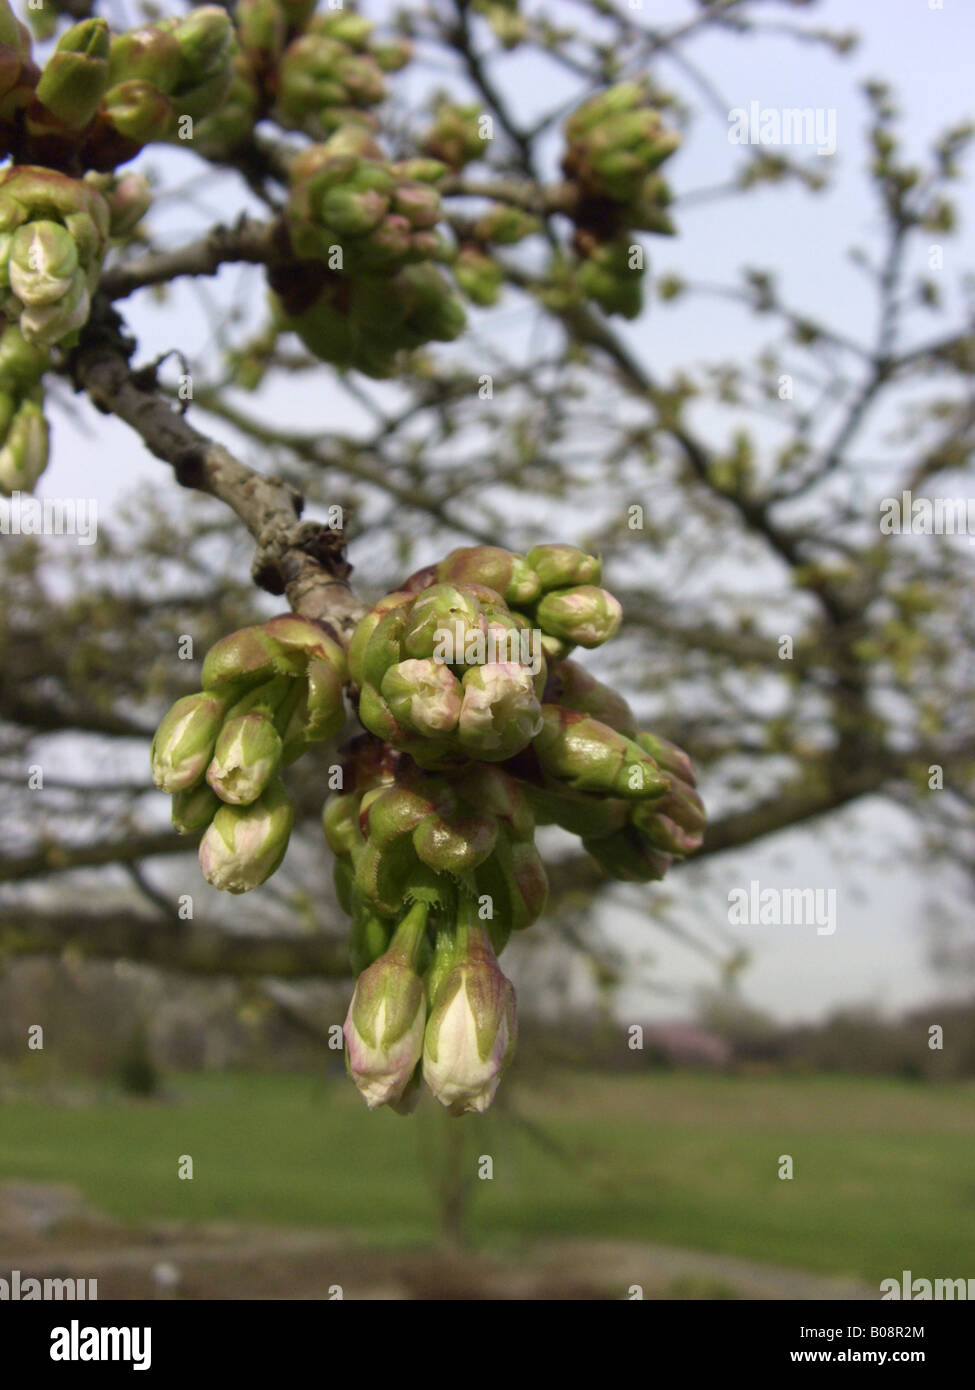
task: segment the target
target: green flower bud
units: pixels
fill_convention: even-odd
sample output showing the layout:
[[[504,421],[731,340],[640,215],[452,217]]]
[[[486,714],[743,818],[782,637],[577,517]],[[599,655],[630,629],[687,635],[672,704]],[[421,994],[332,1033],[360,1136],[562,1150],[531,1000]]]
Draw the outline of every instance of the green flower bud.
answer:
[[[37,87],[38,100],[69,129],[81,131],[93,120],[108,82],[109,30],[104,20],[95,18],[85,20],[69,29],[59,40],[56,50],[45,67]]]
[[[365,842],[360,827],[359,809],[360,797],[357,792],[335,794],[329,798],[323,811],[323,826],[327,843],[333,854],[339,857],[352,857]]]
[[[645,731],[636,734],[636,742],[651,755],[663,770],[691,787],[697,784],[691,760],[683,750],[671,742]]]
[[[104,95],[103,108],[106,119],[116,131],[127,139],[140,144],[162,139],[170,127],[173,117],[173,107],[169,97],[150,82],[142,79],[130,79],[116,84]]]
[[[218,5],[195,6],[171,31],[181,52],[184,64],[183,87],[188,83],[196,84],[216,73],[225,71],[229,64],[233,39],[232,24],[226,11]]]
[[[25,400],[16,408],[11,400],[11,420],[5,431],[0,431],[0,492],[31,491],[46,467],[49,453],[49,430],[41,404],[31,400]],[[0,403],[6,393],[0,392]]]
[[[596,720],[546,703],[542,708],[543,728],[532,744],[543,772],[575,790],[634,800],[658,796],[669,790],[670,782],[651,757],[637,744]]]
[[[305,721],[301,731],[307,742],[325,742],[335,738],[344,726],[346,715],[342,692],[346,674],[344,655],[341,667],[337,667],[333,660],[310,660],[306,672],[307,695],[304,704]]]
[[[462,690],[456,678],[444,664],[428,659],[411,659],[390,667],[382,678],[381,693],[398,722],[422,735],[436,736],[450,734],[457,726],[462,700]]]
[[[606,314],[618,314],[630,319],[636,318],[642,310],[643,300],[642,288],[643,274],[642,261],[637,268],[633,264],[631,243],[627,240],[617,240],[601,246],[579,265],[576,281],[583,295],[596,301]]]
[[[480,604],[466,589],[454,585],[438,583],[421,592],[413,602],[403,632],[403,648],[409,656],[420,658],[430,657],[453,664],[463,664],[468,647],[483,642],[487,629],[487,622]]]
[[[463,701],[458,724],[458,737],[461,747],[469,756],[490,762],[503,761],[521,751],[542,729],[542,715],[530,672],[523,666],[513,663],[489,663],[468,669],[463,676]]]
[[[422,862],[437,873],[462,875],[474,869],[488,858],[497,842],[498,826],[494,820],[486,816],[461,812],[460,808],[449,810],[442,808],[440,814],[429,816],[415,828],[412,838],[415,852]]]
[[[499,204],[477,220],[473,229],[473,236],[478,242],[500,245],[508,245],[515,244],[541,231],[542,224],[540,219],[518,208]]]
[[[706,819],[704,804],[694,789],[673,777],[670,792],[651,804],[646,803],[636,806],[631,813],[632,824],[651,845],[677,857],[684,857],[697,851],[703,842]]]
[[[10,245],[8,267],[11,289],[26,306],[57,304],[71,290],[79,264],[78,252],[74,240],[64,226],[57,222],[40,220],[26,223],[14,232]]]
[[[632,826],[627,826],[613,834],[602,838],[583,840],[583,847],[606,871],[613,878],[626,882],[648,882],[662,880],[672,863],[671,856],[651,846]]]
[[[114,175],[89,172],[85,177],[85,182],[98,189],[107,203],[110,216],[109,232],[112,240],[124,240],[132,234],[152,204],[152,191],[148,179],[142,173],[130,172],[120,177]]]
[[[622,605],[607,591],[590,585],[582,585],[571,589],[556,590],[546,593],[537,606],[536,617],[543,630],[552,635],[588,648],[596,647],[611,639],[619,629],[622,619]]]
[[[109,88],[135,81],[143,82],[164,94],[169,94],[175,89],[184,71],[184,60],[179,43],[172,33],[160,27],[145,26],[111,37],[109,56]]]
[[[256,53],[273,60],[279,57],[285,46],[288,30],[287,18],[277,0],[237,0],[234,13],[238,39],[242,47],[250,53]]]
[[[4,389],[22,396],[36,387],[48,365],[49,353],[33,344],[27,343],[16,324],[8,324],[0,332],[0,379]]]
[[[570,586],[598,584],[601,577],[601,562],[599,558],[586,554],[574,546],[563,544],[547,544],[534,547],[526,557],[527,563],[537,574],[542,589],[546,591],[565,588]]]
[[[463,585],[481,584],[496,591],[506,602],[519,607],[533,602],[541,593],[541,585],[535,571],[524,557],[499,547],[485,546],[459,547],[451,552],[437,566],[437,576],[440,581]]]
[[[256,800],[267,786],[281,761],[282,742],[271,718],[259,709],[226,720],[216,741],[213,758],[207,769],[206,780],[222,801],[236,805],[246,805]]]
[[[66,340],[84,325],[88,318],[90,307],[90,297],[84,273],[79,269],[72,278],[70,288],[56,303],[28,305],[21,312],[19,322],[21,330],[26,340],[43,347],[49,347]]]
[[[280,780],[274,780],[256,801],[247,806],[221,805],[200,844],[199,859],[205,878],[212,886],[236,894],[247,891],[265,882],[278,868],[284,856],[294,821],[294,808]]]
[[[391,165],[392,173],[400,180],[413,180],[431,184],[436,183],[447,174],[448,168],[443,162],[434,159],[421,157],[416,157],[400,161]]]
[[[359,688],[366,683],[365,663],[366,652],[374,634],[387,613],[395,609],[412,603],[414,595],[403,591],[396,591],[382,598],[358,624],[348,647],[348,666],[351,679]],[[386,662],[379,674],[380,680],[391,662]],[[398,645],[393,649],[398,653]]]
[[[628,820],[629,806],[625,800],[606,796],[575,794],[568,791],[531,786],[528,793],[535,816],[540,824],[554,824],[580,837],[593,839],[612,834],[625,826]]]
[[[653,749],[643,744],[638,737],[635,717],[626,700],[615,691],[600,682],[574,661],[562,660],[551,672],[545,690],[546,700],[582,714],[589,715],[628,737],[636,739],[652,756],[656,756]]]
[[[211,822],[221,804],[220,797],[205,782],[173,794],[171,817],[174,828],[181,834],[197,833],[203,831]]]
[[[184,697],[176,702],[159,725],[153,740],[151,752],[152,775],[156,786],[171,795],[192,787],[202,780],[213,753],[227,707],[226,702],[217,696],[203,692]]]
[[[474,246],[463,246],[454,259],[451,268],[455,279],[460,287],[472,302],[482,307],[492,307],[497,301],[504,283],[503,271],[496,261]]]

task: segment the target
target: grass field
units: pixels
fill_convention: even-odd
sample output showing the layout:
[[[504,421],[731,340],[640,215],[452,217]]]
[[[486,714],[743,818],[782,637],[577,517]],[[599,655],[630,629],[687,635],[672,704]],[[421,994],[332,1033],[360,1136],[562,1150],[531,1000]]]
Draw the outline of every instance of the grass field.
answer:
[[[933,1276],[975,1277],[975,1085],[933,1087],[861,1078],[742,1078],[674,1073],[633,1078],[559,1073],[543,1082],[508,1087],[516,1112],[499,1110],[460,1125],[465,1170],[474,1171],[480,1154],[493,1159],[493,1179],[474,1184],[471,1231],[488,1248],[514,1250],[526,1236],[559,1235],[657,1241],[874,1281],[908,1268]],[[222,1074],[170,1078],[165,1101],[140,1102],[107,1096],[88,1106],[13,1099],[0,1106],[0,1178],[73,1181],[93,1204],[121,1218],[217,1220],[350,1227],[385,1245],[431,1241],[438,1227],[433,1165],[442,1157],[447,1122],[429,1105],[410,1120],[365,1110],[345,1078]],[[176,1177],[180,1155],[193,1158],[193,1181]],[[794,1179],[778,1178],[781,1155],[793,1159]]]

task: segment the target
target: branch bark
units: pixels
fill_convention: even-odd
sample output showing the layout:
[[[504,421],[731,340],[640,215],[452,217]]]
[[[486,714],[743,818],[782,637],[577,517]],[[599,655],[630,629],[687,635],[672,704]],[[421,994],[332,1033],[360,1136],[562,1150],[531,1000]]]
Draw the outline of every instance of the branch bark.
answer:
[[[135,345],[125,334],[121,319],[106,300],[99,298],[78,347],[72,353],[67,369],[77,389],[85,391],[98,410],[119,417],[133,429],[155,456],[170,464],[180,484],[220,499],[238,516],[258,544],[252,570],[255,582],[272,594],[286,594],[293,611],[325,623],[345,643],[365,610],[347,583],[351,568],[346,559],[343,533],[319,523],[300,521],[304,498],[284,480],[259,473],[243,464],[224,446],[200,432],[166,398],[156,382],[157,363],[137,371],[130,365]]]

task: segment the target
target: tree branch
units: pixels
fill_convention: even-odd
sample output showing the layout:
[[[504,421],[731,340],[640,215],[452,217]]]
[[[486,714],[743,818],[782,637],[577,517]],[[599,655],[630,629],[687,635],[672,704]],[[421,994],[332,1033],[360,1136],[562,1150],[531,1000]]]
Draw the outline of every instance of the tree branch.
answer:
[[[96,299],[93,314],[67,367],[77,389],[85,391],[98,409],[122,419],[139,435],[152,453],[172,466],[178,483],[218,498],[231,508],[255,539],[258,547],[252,569],[255,582],[272,594],[286,594],[294,611],[327,624],[340,640],[347,641],[364,610],[346,582],[352,568],[346,560],[343,533],[318,523],[299,523],[304,500],[297,491],[281,479],[256,472],[239,461],[228,449],[200,432],[166,398],[156,383],[156,364],[138,371],[129,364],[135,344],[125,336],[121,319],[104,300]]]
[[[347,941],[317,935],[285,936],[245,936],[182,923],[176,931],[171,920],[129,914],[40,913],[33,909],[1,909],[0,914],[0,956],[58,954],[69,948],[89,958],[127,959],[174,971],[212,976],[346,979],[351,977]]]

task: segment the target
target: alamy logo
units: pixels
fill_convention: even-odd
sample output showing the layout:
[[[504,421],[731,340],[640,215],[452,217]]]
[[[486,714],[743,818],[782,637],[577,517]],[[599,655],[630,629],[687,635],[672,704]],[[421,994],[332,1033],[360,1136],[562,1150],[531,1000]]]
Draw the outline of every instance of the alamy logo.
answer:
[[[729,127],[728,138],[730,143],[769,146],[812,146],[820,157],[831,155],[836,152],[836,108],[764,108],[754,99],[747,108],[737,106],[728,112]]]
[[[38,498],[15,490],[8,498],[0,497],[0,535],[16,535],[75,536],[79,545],[90,546],[97,542],[97,498]]]
[[[913,1278],[911,1270],[903,1270],[899,1280],[893,1276],[882,1280],[880,1286],[882,1300],[901,1300],[923,1301],[936,1300],[975,1300],[975,1278],[938,1278],[931,1280],[924,1278]]]
[[[458,664],[479,665],[498,663],[512,663],[524,666],[535,676],[541,670],[541,629],[501,630],[491,626],[487,632],[470,628],[462,621],[457,621],[453,628],[440,628],[435,631],[432,660],[450,665]]]
[[[50,1358],[55,1361],[132,1361],[134,1370],[148,1370],[151,1365],[151,1328],[80,1326],[78,1320],[72,1320],[69,1327],[60,1326],[52,1329]]]
[[[51,1278],[22,1277],[19,1269],[13,1269],[8,1278],[0,1277],[0,1301],[66,1300],[71,1301],[85,1300],[97,1301],[97,1279]]]
[[[900,497],[888,497],[881,500],[880,530],[882,534],[949,535],[967,535],[975,540],[975,499],[915,498],[910,491],[904,491]]]
[[[770,925],[801,926],[816,926],[818,935],[832,935],[836,928],[836,889],[762,888],[758,880],[751,880],[748,888],[740,887],[730,889],[728,895],[728,920],[731,925],[760,926]]]

